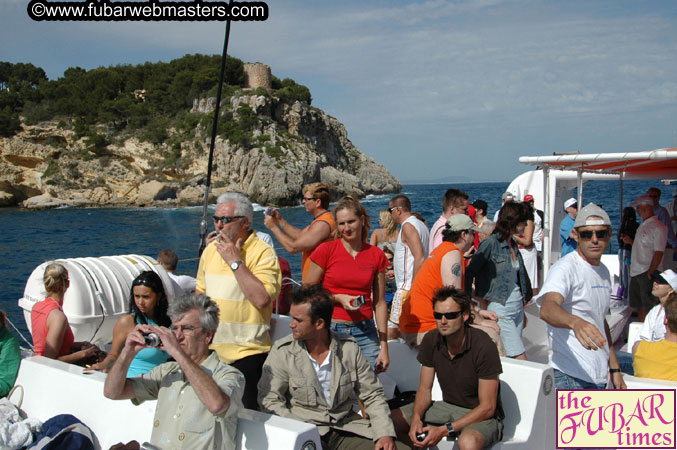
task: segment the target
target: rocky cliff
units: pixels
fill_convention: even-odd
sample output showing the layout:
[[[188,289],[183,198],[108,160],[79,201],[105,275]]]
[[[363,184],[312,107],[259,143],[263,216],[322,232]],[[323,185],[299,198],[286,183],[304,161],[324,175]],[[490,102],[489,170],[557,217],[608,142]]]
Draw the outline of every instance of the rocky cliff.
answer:
[[[137,135],[114,135],[103,125],[97,127],[102,139],[96,143],[90,138],[78,138],[67,122],[46,122],[23,127],[23,131],[12,137],[0,139],[0,206],[20,205],[25,207],[143,205],[200,205],[203,200],[210,136],[206,125],[215,104],[214,99],[195,100],[190,115],[197,125],[188,131],[171,128],[167,131],[168,138],[161,145],[142,142]],[[320,180],[331,187],[336,197],[348,193],[361,196],[371,193],[398,192],[402,185],[384,167],[360,152],[348,139],[346,129],[339,121],[316,108],[297,102],[290,104],[259,89],[232,96],[222,104],[223,118],[215,146],[212,195],[231,189],[244,192],[255,202],[262,204],[285,205],[297,204],[304,184]]]

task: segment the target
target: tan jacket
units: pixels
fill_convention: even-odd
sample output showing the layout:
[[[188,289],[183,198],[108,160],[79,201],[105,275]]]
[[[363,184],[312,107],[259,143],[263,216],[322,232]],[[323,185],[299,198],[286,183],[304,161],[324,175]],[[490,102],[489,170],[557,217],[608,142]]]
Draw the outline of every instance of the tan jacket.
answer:
[[[332,360],[331,388],[330,395],[331,401],[327,404],[317,377],[304,346],[290,335],[275,342],[263,367],[263,373],[258,385],[258,400],[263,410],[280,416],[292,418],[317,425],[321,435],[325,434],[332,428],[346,431],[375,440],[384,436],[396,437],[382,386],[354,339],[350,336],[331,333],[330,347]],[[370,419],[364,419],[353,411],[353,391],[363,403]]]

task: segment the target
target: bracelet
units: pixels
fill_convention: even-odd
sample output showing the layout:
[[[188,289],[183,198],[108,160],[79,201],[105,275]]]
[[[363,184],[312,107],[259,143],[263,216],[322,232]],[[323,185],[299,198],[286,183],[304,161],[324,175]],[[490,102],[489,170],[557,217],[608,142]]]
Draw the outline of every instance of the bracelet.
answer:
[[[621,369],[619,368],[610,368],[609,371],[610,374],[619,373],[621,373]]]

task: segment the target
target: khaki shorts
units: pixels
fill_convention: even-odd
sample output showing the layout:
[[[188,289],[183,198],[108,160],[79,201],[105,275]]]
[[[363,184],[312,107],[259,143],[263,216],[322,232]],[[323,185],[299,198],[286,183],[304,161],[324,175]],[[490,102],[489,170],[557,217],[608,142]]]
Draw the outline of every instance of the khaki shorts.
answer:
[[[434,401],[431,406],[427,409],[422,419],[425,425],[440,425],[457,420],[466,415],[471,409],[461,407],[442,401]],[[483,436],[485,448],[488,448],[503,438],[503,424],[502,420],[493,418],[466,426],[461,432],[460,435],[467,429],[472,429],[478,432]],[[414,402],[401,407],[401,411],[410,423],[413,414]]]

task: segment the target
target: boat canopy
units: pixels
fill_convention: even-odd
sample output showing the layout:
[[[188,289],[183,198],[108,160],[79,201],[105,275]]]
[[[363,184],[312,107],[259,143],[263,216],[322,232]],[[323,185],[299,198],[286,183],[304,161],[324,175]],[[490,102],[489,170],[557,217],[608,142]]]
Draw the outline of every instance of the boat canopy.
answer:
[[[540,166],[544,168],[581,171],[595,173],[616,174],[625,179],[648,179],[677,178],[677,148],[668,148],[646,151],[617,153],[577,154],[565,154],[549,156],[524,156],[519,158],[519,162],[523,164]]]
[[[544,231],[543,249],[551,249],[551,226],[554,215],[546,213],[557,210],[551,204],[551,171],[573,171],[577,174],[578,204],[583,206],[583,180],[588,174],[604,175],[619,179],[621,184],[620,193],[620,200],[621,210],[623,205],[622,190],[622,183],[624,179],[677,179],[677,147],[635,152],[583,154],[556,154],[549,156],[521,156],[518,161],[523,164],[537,166],[542,169],[543,183],[542,182],[545,217],[543,225]],[[559,257],[551,251],[544,251],[544,278],[552,263]]]

